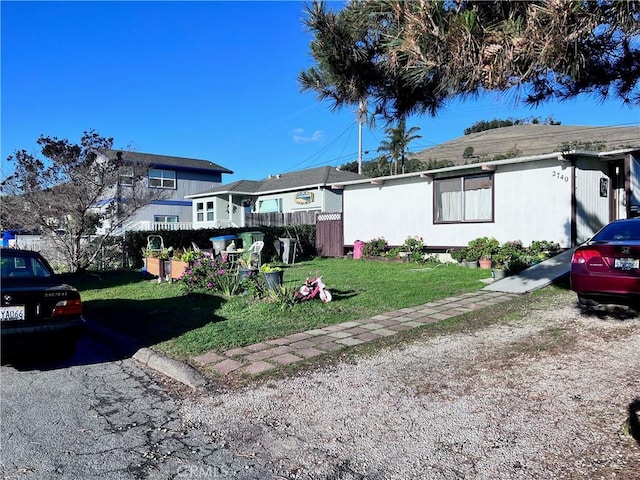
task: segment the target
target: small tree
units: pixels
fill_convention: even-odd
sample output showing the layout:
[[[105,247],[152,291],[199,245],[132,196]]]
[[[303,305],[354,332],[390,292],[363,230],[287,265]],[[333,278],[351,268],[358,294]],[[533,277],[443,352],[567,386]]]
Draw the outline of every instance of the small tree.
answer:
[[[121,152],[114,155],[112,149],[113,139],[103,137],[91,130],[84,133],[79,144],[72,144],[68,140],[42,136],[37,141],[46,160],[41,160],[21,149],[7,159],[15,164],[15,172],[1,184],[3,195],[2,222],[3,228],[20,228],[40,231],[51,240],[53,247],[65,260],[72,271],[85,271],[96,258],[107,241],[122,222],[153,200],[164,196],[161,189],[148,189],[141,180],[146,174],[148,166],[130,161]],[[101,235],[96,235],[100,227]]]

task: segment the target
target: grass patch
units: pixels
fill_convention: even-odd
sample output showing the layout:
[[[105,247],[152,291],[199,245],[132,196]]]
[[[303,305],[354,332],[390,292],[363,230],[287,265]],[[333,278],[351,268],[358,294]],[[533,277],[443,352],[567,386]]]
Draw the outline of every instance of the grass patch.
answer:
[[[81,290],[87,318],[100,323],[120,333],[130,336],[142,346],[156,346],[180,358],[212,350],[222,350],[242,346],[293,333],[347,321],[360,319],[386,312],[480,289],[485,285],[480,280],[491,276],[488,270],[468,269],[455,265],[438,265],[433,268],[413,263],[394,263],[340,259],[314,259],[285,267],[284,286],[298,287],[308,275],[321,274],[334,299],[326,305],[317,300],[298,304],[289,309],[282,310],[275,304],[255,300],[247,296],[227,298],[209,295],[183,295],[177,283],[162,283],[142,278],[140,273],[133,272],[84,277],[74,283]]]

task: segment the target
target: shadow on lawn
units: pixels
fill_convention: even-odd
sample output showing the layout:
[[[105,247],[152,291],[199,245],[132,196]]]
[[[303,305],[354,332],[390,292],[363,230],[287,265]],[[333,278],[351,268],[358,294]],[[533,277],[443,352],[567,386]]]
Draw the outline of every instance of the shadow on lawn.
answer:
[[[85,303],[85,316],[87,320],[106,328],[118,334],[128,337],[137,348],[149,346],[173,338],[191,330],[199,328],[209,323],[224,320],[214,314],[226,301],[221,297],[202,294],[190,294],[182,296],[164,299],[132,300],[115,299],[111,300],[93,300]]]
[[[332,301],[340,300],[344,300],[350,298],[358,296],[362,292],[352,289],[347,290],[343,290],[332,288],[327,288],[332,294]]]
[[[84,290],[98,290],[131,284],[146,279],[150,279],[153,277],[147,276],[140,271],[135,271],[129,270],[127,271],[85,272],[79,273],[63,273],[58,275],[64,282],[74,286],[81,291]]]
[[[98,364],[130,358],[138,350],[178,336],[188,331],[199,328],[209,323],[224,320],[214,314],[225,302],[223,298],[210,295],[192,294],[184,296],[165,299],[139,300],[127,300],[117,299],[88,301],[84,303],[84,315],[87,324],[80,335],[76,350],[71,357],[61,358],[58,352],[46,347],[52,343],[45,338],[33,344],[30,354],[2,361],[10,364],[18,370],[53,370],[72,366]]]

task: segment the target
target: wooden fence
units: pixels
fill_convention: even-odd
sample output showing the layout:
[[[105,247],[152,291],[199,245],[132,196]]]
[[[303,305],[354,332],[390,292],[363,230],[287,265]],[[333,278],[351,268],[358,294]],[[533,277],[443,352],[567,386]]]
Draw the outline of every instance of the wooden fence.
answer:
[[[339,257],[344,255],[343,226],[343,219],[341,213],[338,212],[334,213],[323,213],[318,215],[316,226],[316,249],[319,255],[325,257]]]
[[[313,211],[300,211],[302,212],[279,213],[261,213],[247,214],[245,217],[245,227],[258,227],[262,226],[279,227],[295,225],[315,225],[317,216],[321,212]]]

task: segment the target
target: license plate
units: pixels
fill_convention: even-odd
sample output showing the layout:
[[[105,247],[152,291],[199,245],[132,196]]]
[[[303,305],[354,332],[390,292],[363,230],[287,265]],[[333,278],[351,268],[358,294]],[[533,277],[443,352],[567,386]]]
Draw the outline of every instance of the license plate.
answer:
[[[616,258],[614,262],[614,267],[623,270],[627,270],[638,269],[640,265],[640,259],[620,258]]]
[[[18,306],[6,306],[0,307],[0,321],[21,321],[25,320],[25,308],[22,304]]]

